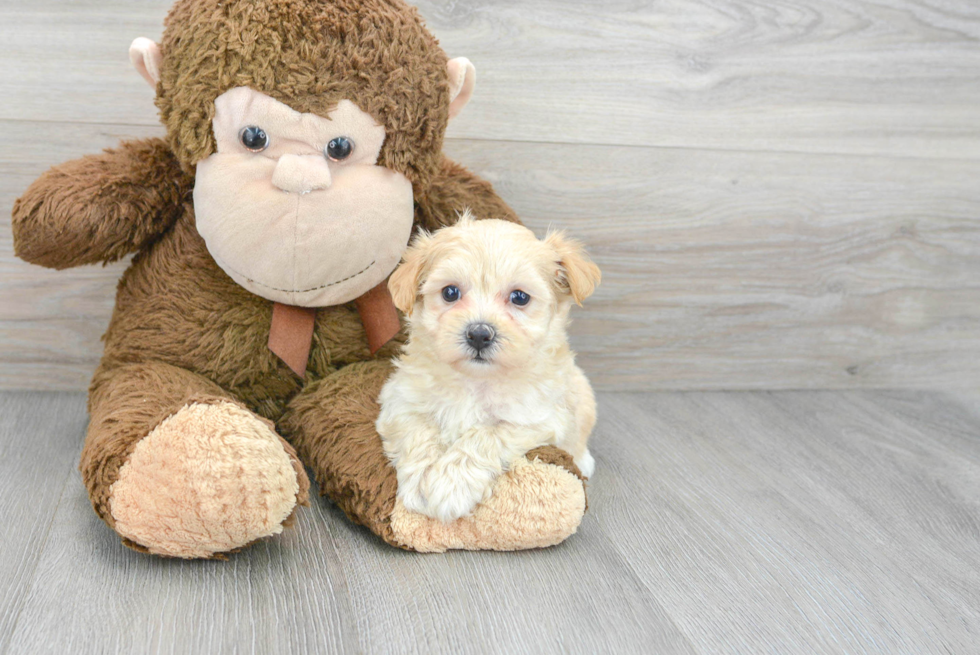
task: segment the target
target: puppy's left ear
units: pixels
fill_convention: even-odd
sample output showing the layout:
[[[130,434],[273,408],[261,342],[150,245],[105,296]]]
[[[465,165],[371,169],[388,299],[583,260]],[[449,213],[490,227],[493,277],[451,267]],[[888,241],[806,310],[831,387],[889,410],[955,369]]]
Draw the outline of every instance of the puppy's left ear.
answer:
[[[423,275],[427,262],[427,255],[432,238],[427,232],[420,232],[405,253],[401,264],[391,275],[388,282],[388,287],[395,306],[407,316],[411,316],[422,280]]]
[[[601,271],[592,261],[580,241],[568,238],[563,232],[550,232],[544,241],[557,253],[558,261],[558,268],[555,274],[557,284],[560,290],[571,295],[574,301],[579,305],[594,292],[595,288],[601,281]]]

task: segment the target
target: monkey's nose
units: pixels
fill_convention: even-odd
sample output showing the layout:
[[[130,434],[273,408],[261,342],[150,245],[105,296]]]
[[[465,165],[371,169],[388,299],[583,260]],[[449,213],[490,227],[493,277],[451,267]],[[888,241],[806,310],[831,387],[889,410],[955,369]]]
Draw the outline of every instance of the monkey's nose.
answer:
[[[471,324],[467,326],[465,335],[468,345],[480,353],[494,343],[495,336],[495,332],[491,325],[485,324]]]
[[[291,193],[304,194],[316,190],[326,189],[330,187],[332,182],[329,166],[323,156],[310,156],[286,154],[280,157],[273,174],[272,181],[273,185],[282,190]]]

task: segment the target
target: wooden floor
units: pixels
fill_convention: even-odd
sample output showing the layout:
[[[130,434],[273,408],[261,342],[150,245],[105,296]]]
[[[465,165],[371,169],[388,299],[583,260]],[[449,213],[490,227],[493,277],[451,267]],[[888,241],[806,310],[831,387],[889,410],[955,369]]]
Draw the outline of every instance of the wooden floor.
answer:
[[[187,562],[154,558],[127,550],[93,514],[75,468],[86,420],[82,394],[29,392],[0,395],[0,653],[66,652],[257,653],[361,652],[512,653],[976,653],[980,639],[980,406],[975,397],[906,391],[603,393],[593,450],[598,462],[588,513],[579,533],[555,549],[518,553],[413,554],[394,550],[351,524],[325,500],[316,501],[285,534],[223,561]]]

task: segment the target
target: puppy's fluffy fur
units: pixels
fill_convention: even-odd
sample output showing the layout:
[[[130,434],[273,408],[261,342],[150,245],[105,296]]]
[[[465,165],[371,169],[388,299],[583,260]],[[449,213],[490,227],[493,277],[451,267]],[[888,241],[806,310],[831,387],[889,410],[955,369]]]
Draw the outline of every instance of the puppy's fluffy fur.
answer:
[[[381,412],[376,425],[388,455],[397,470],[398,496],[407,508],[448,522],[469,514],[488,496],[496,477],[526,452],[541,445],[556,445],[569,452],[584,475],[591,476],[595,463],[586,446],[595,421],[595,399],[584,373],[576,365],[565,334],[570,306],[588,297],[600,280],[600,272],[579,243],[552,232],[541,242],[526,227],[499,220],[474,220],[467,214],[454,226],[418,236],[388,283],[395,303],[408,317],[411,335],[395,372],[380,393]],[[489,344],[466,339],[476,325],[489,326],[493,336]],[[531,296],[526,306],[513,302],[513,292],[520,290]],[[443,292],[448,287],[458,287],[459,299],[446,301]]]

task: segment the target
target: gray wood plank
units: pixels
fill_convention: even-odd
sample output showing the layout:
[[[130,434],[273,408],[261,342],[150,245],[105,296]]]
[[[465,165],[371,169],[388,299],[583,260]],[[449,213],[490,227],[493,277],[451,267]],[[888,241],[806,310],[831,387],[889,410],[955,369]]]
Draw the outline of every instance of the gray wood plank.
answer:
[[[972,0],[905,0],[836,2],[832,0],[800,0],[794,3],[721,4],[707,0],[678,0],[670,3],[602,2],[555,0],[439,3],[428,0],[419,3],[421,12],[450,55],[468,55],[479,69],[478,95],[451,129],[452,137],[508,140],[940,157],[980,158],[980,130],[975,119],[980,103],[980,17]],[[125,52],[134,36],[158,37],[170,0],[91,2],[42,0],[0,6],[0,67],[1,119],[103,122],[152,125],[155,121],[151,92],[129,68]]]
[[[55,363],[35,362],[5,362],[0,368],[3,372],[3,378],[8,379],[8,384],[0,387],[0,392],[6,392],[22,390],[33,390],[56,391],[71,393],[81,393],[81,389],[87,389],[94,370],[89,359],[82,362],[68,362],[62,361]]]
[[[4,526],[0,532],[0,653],[5,652],[14,627],[26,600],[42,550],[48,540],[52,521],[80,449],[85,427],[84,398],[81,394],[28,393],[0,393],[0,522]]]
[[[30,3],[7,2],[0,6],[0,39],[6,46],[0,58],[0,92],[5,99],[0,116],[11,119],[155,125],[158,115],[153,103],[153,92],[132,67],[128,58],[128,48],[135,37],[143,36],[157,40],[162,36],[163,20],[171,4],[170,0],[111,0],[105,1],[40,0]],[[54,146],[58,138],[51,138],[47,143]]]
[[[530,226],[540,233],[554,224],[587,242],[605,273],[599,292],[573,313],[572,338],[583,365],[600,389],[929,387],[976,386],[980,380],[980,292],[980,163],[956,161],[516,143],[452,140],[447,152],[492,181]],[[121,264],[53,273],[15,260],[7,220],[9,209],[0,214],[0,362],[0,388],[84,389],[101,352],[99,338],[108,322]],[[129,128],[72,125],[74,138],[42,154],[29,144],[69,125],[0,123],[0,129],[9,129],[13,148],[0,154],[0,196],[0,207],[8,208],[35,176],[51,164],[111,145]],[[19,174],[14,152],[32,152]],[[159,128],[140,128],[132,136],[159,134]]]
[[[193,652],[289,653],[303,652],[438,653],[552,653],[637,652],[651,648],[661,654],[694,652],[656,600],[589,517],[575,538],[559,548],[525,553],[455,553],[431,556],[407,553],[385,546],[320,498],[300,513],[297,526],[275,539],[258,544],[224,562],[187,562],[150,557],[127,550],[93,514],[76,471],[70,478],[10,641],[9,653],[64,652],[188,653]]]
[[[595,446],[600,476],[612,468],[616,480],[643,480],[643,489],[606,487],[597,475],[592,500],[598,522],[700,652],[759,652],[761,643],[771,652],[971,653],[980,635],[980,511],[980,423],[972,413],[956,408],[954,420],[932,394],[798,392],[790,393],[603,395],[600,400],[602,416]],[[925,419],[910,420],[912,410]]]
[[[924,0],[801,0],[794,2],[717,3],[710,0],[651,2],[568,0],[441,3],[429,0],[419,6],[448,52],[469,55],[480,73],[475,99],[451,129],[451,136],[492,139],[779,151],[980,158],[980,131],[975,120],[980,102],[980,18],[975,2],[960,0],[939,3]]]
[[[621,557],[605,534],[588,515],[578,533],[556,549],[511,553],[453,553],[431,558],[353,547],[342,552],[352,589],[371,590],[354,596],[355,614],[365,617],[358,627],[365,633],[361,643],[366,652],[395,651],[417,648],[421,652],[577,653],[694,652],[671,620],[669,608],[661,604],[632,571],[632,564]],[[391,635],[405,635],[394,642]]]

